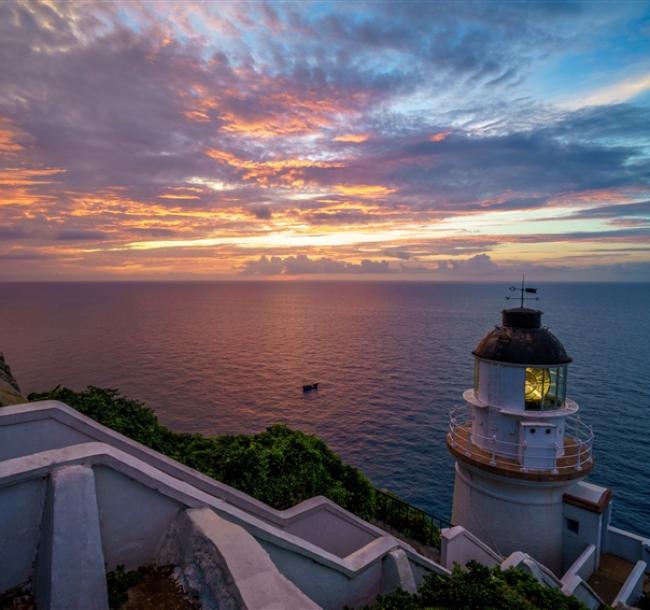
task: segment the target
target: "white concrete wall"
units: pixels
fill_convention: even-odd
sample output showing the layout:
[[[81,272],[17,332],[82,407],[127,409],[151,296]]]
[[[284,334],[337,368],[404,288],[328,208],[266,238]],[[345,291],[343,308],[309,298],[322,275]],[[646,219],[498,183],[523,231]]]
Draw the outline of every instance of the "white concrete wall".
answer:
[[[6,414],[0,414],[5,416],[0,418],[0,461],[12,458],[31,454],[50,449],[62,448],[71,445],[97,440],[86,434],[49,417],[13,423],[5,423],[8,418]]]
[[[621,604],[632,605],[636,603],[643,593],[644,583],[644,577],[648,566],[644,561],[637,561],[631,572],[611,605],[616,608]]]
[[[561,573],[562,568],[563,494],[574,482],[561,482],[549,483],[510,479],[489,473],[457,462],[454,491],[452,523],[461,525],[482,540],[497,553],[503,556],[518,550],[523,550],[557,573]]]
[[[640,560],[650,565],[650,539],[620,529],[609,525],[607,532],[607,539],[605,545],[605,551],[634,563]]]
[[[601,607],[602,601],[586,582],[589,577],[595,571],[598,557],[595,546],[591,543],[578,557],[562,577],[561,582],[562,586],[562,590],[565,594],[574,596],[581,601],[591,609],[595,610]]]
[[[46,477],[40,477],[30,480],[19,482],[0,488],[0,593],[28,582],[32,574],[37,552],[46,494]]]
[[[365,529],[358,527],[357,522],[344,520],[340,514],[336,514],[324,509],[305,513],[304,516],[298,517],[285,527],[285,531],[307,540],[329,552],[341,557],[345,557],[368,544],[377,538]]]
[[[106,565],[111,571],[121,564],[128,570],[150,563],[155,556],[158,548],[170,526],[180,511],[186,508],[184,504],[135,481],[111,468],[100,466],[95,468],[96,489],[99,512],[101,535]]]
[[[441,562],[443,566],[449,569],[453,568],[454,564],[465,565],[472,560],[490,567],[500,564],[504,559],[473,534],[461,526],[458,525],[453,527],[445,529],[441,532]]]
[[[258,540],[269,554],[280,571],[302,591],[326,610],[337,610],[342,608],[346,605],[353,607],[371,603],[381,591],[382,562],[373,562],[362,572],[353,581],[339,571],[323,568],[317,570],[313,562],[306,557],[292,552],[276,543]]]
[[[570,578],[575,575],[586,581],[596,570],[598,559],[598,555],[596,547],[594,544],[589,544],[570,566],[562,577],[562,581]]]
[[[563,509],[563,557],[562,561],[563,569],[567,570],[580,554],[590,545],[595,545],[595,560],[594,571],[598,566],[599,558],[603,551],[601,537],[603,514],[594,512],[565,502]],[[580,525],[577,533],[570,530],[567,523],[569,519],[576,521]]]

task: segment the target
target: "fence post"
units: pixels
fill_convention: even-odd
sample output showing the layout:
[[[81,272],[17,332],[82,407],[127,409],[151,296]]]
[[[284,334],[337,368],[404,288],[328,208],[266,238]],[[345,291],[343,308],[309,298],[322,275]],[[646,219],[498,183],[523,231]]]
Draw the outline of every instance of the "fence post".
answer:
[[[495,433],[492,437],[492,452],[490,464],[494,466],[496,465],[495,444],[496,446],[496,436]]]

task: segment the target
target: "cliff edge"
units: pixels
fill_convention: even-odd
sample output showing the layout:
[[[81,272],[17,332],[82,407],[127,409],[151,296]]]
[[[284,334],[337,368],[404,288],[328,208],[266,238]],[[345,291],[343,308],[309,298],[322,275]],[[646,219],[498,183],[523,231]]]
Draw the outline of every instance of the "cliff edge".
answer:
[[[4,356],[0,351],[0,406],[3,406],[27,402],[25,398],[21,395],[21,391],[16,380],[13,376],[10,368],[5,361]]]

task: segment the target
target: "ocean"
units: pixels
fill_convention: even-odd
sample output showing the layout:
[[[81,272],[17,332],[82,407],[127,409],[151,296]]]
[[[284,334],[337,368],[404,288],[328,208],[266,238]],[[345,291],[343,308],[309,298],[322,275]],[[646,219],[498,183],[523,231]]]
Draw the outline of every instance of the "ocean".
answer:
[[[384,282],[283,282],[145,283],[0,283],[0,346],[24,392],[48,390],[59,384],[80,390],[88,385],[115,388],[153,408],[162,422],[175,430],[207,434],[254,433],[278,422],[320,436],[347,461],[359,467],[379,487],[393,491],[415,505],[447,519],[451,511],[453,463],[444,443],[449,409],[462,402],[461,392],[472,385],[472,348],[500,319],[500,310],[507,306],[508,284],[463,284]],[[579,402],[581,418],[594,426],[596,466],[589,480],[614,488],[614,524],[647,535],[650,527],[650,284],[539,284],[539,308],[545,312],[543,322],[561,340],[573,360],[568,377],[568,395]],[[319,381],[319,390],[304,395],[301,385]]]

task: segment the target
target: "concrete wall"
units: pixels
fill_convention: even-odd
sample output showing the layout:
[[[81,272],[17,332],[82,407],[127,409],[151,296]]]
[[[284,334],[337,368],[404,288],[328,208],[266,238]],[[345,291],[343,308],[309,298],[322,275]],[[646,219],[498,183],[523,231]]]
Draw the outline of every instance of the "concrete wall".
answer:
[[[442,530],[441,536],[441,562],[444,567],[451,569],[454,564],[465,565],[472,560],[491,567],[501,563],[503,558],[470,532],[460,525]]]
[[[314,544],[340,557],[345,557],[368,544],[377,538],[365,529],[358,527],[357,522],[344,520],[340,514],[335,514],[324,508],[320,510],[311,511],[293,521],[286,526],[285,531],[304,539],[308,540]]]
[[[4,487],[0,487],[0,593],[17,586],[27,583],[31,576],[36,558],[45,501],[46,477],[40,477],[34,479],[20,482]]]
[[[532,556],[555,572],[560,574],[562,569],[563,503],[563,494],[572,483],[561,482],[547,483],[508,479],[457,462],[454,491],[452,523],[461,525],[483,541],[498,554],[504,556],[520,549]]]
[[[602,553],[601,535],[603,514],[594,512],[565,502],[563,509],[563,534],[562,567],[565,572],[589,545],[594,545],[595,549],[594,555],[595,559],[594,570],[598,567],[599,558]],[[569,520],[575,521],[578,525],[578,532],[572,531],[569,526]]]
[[[85,443],[96,439],[57,420],[49,418],[32,420],[11,424],[0,424],[0,461],[16,457],[23,456],[47,450],[60,448],[75,444]]]
[[[113,570],[118,565],[123,564],[128,571],[151,562],[155,556],[158,548],[172,523],[180,511],[187,507],[180,502],[172,499],[110,468],[99,466],[95,468],[96,490],[103,547],[106,564],[109,570]]]
[[[307,557],[295,554],[278,544],[259,540],[282,574],[295,584],[302,591],[326,610],[334,610],[339,609],[346,605],[353,607],[371,603],[381,591],[382,561],[375,561],[352,580],[340,572],[322,567],[317,570],[313,562]]]
[[[645,573],[647,569],[647,564],[643,561],[638,561],[635,565],[613,602],[611,606],[617,607],[621,604],[625,604],[631,606],[637,602],[643,593]]]
[[[566,577],[570,577],[574,575],[579,576],[581,579],[586,580],[596,571],[598,564],[598,553],[595,545],[589,544],[584,550],[576,559],[572,565],[568,569],[565,573],[562,580]]]
[[[605,551],[634,563],[640,560],[650,565],[650,539],[610,526],[607,531],[607,539],[605,545]]]

